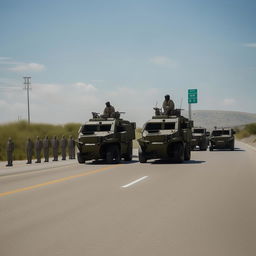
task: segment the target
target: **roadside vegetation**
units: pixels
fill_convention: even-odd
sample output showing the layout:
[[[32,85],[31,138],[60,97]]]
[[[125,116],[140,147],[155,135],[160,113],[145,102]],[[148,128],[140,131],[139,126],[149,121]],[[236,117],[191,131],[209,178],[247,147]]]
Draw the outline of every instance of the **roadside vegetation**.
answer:
[[[14,156],[14,160],[22,160],[26,159],[25,145],[28,138],[31,138],[34,142],[38,135],[42,140],[46,136],[48,136],[50,140],[56,135],[59,139],[64,135],[68,138],[71,134],[75,140],[77,137],[79,128],[81,124],[77,123],[68,123],[64,125],[58,125],[35,123],[28,125],[27,121],[21,121],[5,124],[0,125],[0,161],[6,161],[6,144],[10,136],[15,144]],[[136,139],[141,138],[141,128],[136,128]],[[133,143],[134,148],[138,148],[138,144],[135,139]],[[52,156],[52,151],[50,155]]]
[[[137,139],[141,138],[141,133],[142,129],[140,128],[136,128],[135,135],[135,140],[133,142],[133,148],[138,148],[139,146],[138,141],[137,143]]]
[[[246,125],[242,128],[237,128],[237,132],[236,136],[238,139],[242,139],[248,137],[252,135],[256,135],[256,123],[254,123]]]
[[[41,139],[47,136],[51,139],[55,136],[58,136],[59,140],[64,134],[68,138],[71,134],[75,139],[77,138],[78,130],[81,124],[77,123],[68,123],[64,125],[60,125],[44,124],[37,123],[28,125],[27,121],[21,121],[5,124],[0,125],[0,161],[6,160],[6,144],[9,137],[11,137],[15,145],[14,156],[14,160],[21,160],[26,159],[25,145],[27,138],[31,138],[34,142],[38,135]]]

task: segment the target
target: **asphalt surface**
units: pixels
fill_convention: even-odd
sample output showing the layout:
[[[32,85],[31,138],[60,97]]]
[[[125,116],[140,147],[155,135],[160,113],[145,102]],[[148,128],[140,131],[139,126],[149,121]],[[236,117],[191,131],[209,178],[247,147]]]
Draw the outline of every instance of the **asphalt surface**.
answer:
[[[139,164],[136,156],[132,162],[115,165],[107,165],[102,162],[91,162],[85,165],[80,165],[74,160],[37,164],[26,166],[25,162],[18,162],[11,168],[4,167],[4,163],[0,163],[0,256],[59,255],[108,255],[112,256],[145,255],[205,256],[210,255],[217,256],[256,256],[256,150],[237,142],[235,151],[192,152],[192,160],[183,164],[176,164],[159,161],[151,161],[145,164]]]

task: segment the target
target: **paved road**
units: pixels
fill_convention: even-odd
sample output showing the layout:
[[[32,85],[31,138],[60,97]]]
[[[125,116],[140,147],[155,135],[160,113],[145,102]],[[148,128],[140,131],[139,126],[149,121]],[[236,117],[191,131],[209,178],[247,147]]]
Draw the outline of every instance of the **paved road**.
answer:
[[[171,164],[159,161],[154,161],[144,164],[139,164],[136,157],[134,162],[118,165],[105,165],[101,162],[82,165],[72,161],[35,165],[28,167],[22,163],[6,172],[6,168],[0,168],[0,256],[71,255],[108,255],[112,256],[141,255],[154,256],[158,255],[193,256],[217,256],[256,256],[256,152],[244,145],[238,143],[236,151],[193,152],[191,161],[184,164]]]

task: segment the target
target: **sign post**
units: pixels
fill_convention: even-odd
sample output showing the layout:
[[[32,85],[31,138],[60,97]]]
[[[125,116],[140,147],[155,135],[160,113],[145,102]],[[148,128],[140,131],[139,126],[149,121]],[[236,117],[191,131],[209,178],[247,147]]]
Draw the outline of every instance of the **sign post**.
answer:
[[[198,103],[198,90],[196,89],[188,89],[188,96],[189,112],[189,120],[191,120],[192,111],[191,108],[191,104],[195,104]]]

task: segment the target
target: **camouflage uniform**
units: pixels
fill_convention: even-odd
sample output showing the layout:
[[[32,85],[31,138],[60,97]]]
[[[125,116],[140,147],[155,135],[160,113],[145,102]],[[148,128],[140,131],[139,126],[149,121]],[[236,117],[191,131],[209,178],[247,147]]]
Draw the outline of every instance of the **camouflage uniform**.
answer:
[[[109,118],[109,117],[113,117],[113,116],[115,112],[115,108],[113,106],[112,107],[108,101],[106,104],[106,106],[104,110],[103,115]]]
[[[58,155],[59,145],[59,141],[56,136],[55,136],[52,141],[53,155],[53,161],[58,161]]]
[[[69,159],[75,159],[75,141],[74,141],[72,136],[70,136],[68,142],[69,157]]]
[[[6,148],[7,156],[7,165],[5,166],[13,166],[13,158],[14,144],[11,138],[9,138],[7,142]]]
[[[63,137],[62,135],[62,138],[60,142],[61,147],[62,159],[62,160],[66,160],[66,152],[67,144],[67,140],[64,135]]]
[[[34,145],[33,141],[32,141],[29,137],[26,143],[26,148],[27,160],[27,164],[31,164],[32,162],[33,149]]]
[[[43,145],[42,140],[39,140],[41,139],[37,136],[36,142],[35,143],[36,159],[37,159],[36,163],[41,163],[41,152]]]
[[[163,105],[164,114],[170,115],[174,110],[175,106],[174,107],[174,102],[170,99],[168,100],[164,100]]]
[[[43,148],[45,161],[43,162],[49,162],[49,154],[50,142],[48,138],[48,137],[47,135],[43,141]]]

